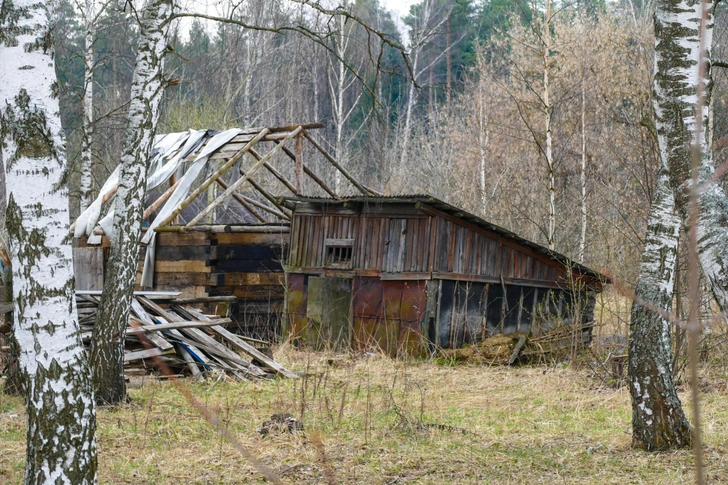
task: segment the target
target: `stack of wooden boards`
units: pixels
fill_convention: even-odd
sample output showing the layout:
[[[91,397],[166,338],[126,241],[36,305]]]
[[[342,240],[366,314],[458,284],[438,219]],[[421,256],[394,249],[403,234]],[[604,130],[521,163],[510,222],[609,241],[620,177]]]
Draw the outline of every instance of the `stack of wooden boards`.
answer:
[[[224,327],[232,320],[215,315],[206,315],[200,310],[191,306],[192,299],[177,298],[178,292],[147,292],[141,291],[134,294],[126,336],[125,349],[125,372],[129,374],[152,370],[163,370],[165,366],[175,373],[189,372],[199,380],[204,380],[206,372],[218,369],[240,380],[249,380],[276,376],[294,378],[299,377],[274,361],[270,355],[256,348],[252,343],[267,344],[261,341],[232,333]],[[99,291],[78,291],[77,302],[83,342],[90,343],[100,301]]]

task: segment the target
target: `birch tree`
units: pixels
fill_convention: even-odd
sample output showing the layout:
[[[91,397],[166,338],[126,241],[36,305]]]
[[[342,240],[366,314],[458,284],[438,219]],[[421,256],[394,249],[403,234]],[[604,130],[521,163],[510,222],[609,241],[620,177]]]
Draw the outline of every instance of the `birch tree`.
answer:
[[[5,0],[0,9],[0,159],[6,165],[7,201],[7,221],[13,273],[14,329],[19,349],[19,360],[23,376],[28,421],[25,484],[96,484],[95,406],[85,354],[81,341],[75,302],[71,249],[67,241],[69,222],[67,191],[60,185],[66,162],[64,142],[55,94],[56,85],[52,46],[51,11],[44,4],[26,0],[13,2]]]
[[[702,269],[724,315],[728,314],[728,199],[724,190],[715,180],[715,167],[710,148],[707,128],[696,134],[698,123],[697,115],[701,117],[700,124],[706,128],[710,126],[709,110],[711,90],[710,57],[713,28],[713,1],[705,2],[707,17],[704,29],[700,33],[701,1],[686,1],[676,4],[663,0],[657,3],[657,12],[655,18],[656,50],[656,64],[654,93],[657,129],[663,161],[669,169],[671,184],[676,196],[676,203],[684,224],[688,222],[688,205],[692,184],[690,177],[691,154],[686,148],[699,139],[700,165],[698,182],[701,186],[698,198],[699,217],[697,229],[697,248]],[[695,110],[699,83],[703,83],[704,96],[701,112],[696,115]],[[706,62],[705,77],[697,76],[700,58]],[[704,38],[704,46],[701,51],[699,32]]]
[[[109,3],[105,2],[99,5],[96,0],[87,0],[82,4],[77,5],[82,14],[85,30],[84,36],[85,40],[83,60],[84,62],[83,109],[81,132],[81,155],[80,208],[81,213],[92,202],[93,177],[93,154],[92,150],[94,125],[94,73],[96,68],[94,44],[96,40],[96,29],[100,15]]]
[[[698,181],[705,184],[698,198],[700,217],[697,226],[697,248],[705,274],[711,282],[719,303],[725,306],[726,282],[722,261],[728,255],[726,247],[725,210],[728,206],[723,191],[713,180],[714,169],[706,136],[701,130],[708,125],[709,101],[709,69],[700,70],[700,62],[707,62],[712,38],[712,2],[689,0],[674,2],[658,1],[655,17],[655,54],[654,105],[661,160],[661,174],[667,175],[672,191],[674,209],[659,203],[658,189],[663,190],[663,175],[657,181],[640,274],[637,286],[639,299],[669,313],[672,308],[672,283],[666,279],[668,273],[674,272],[674,254],[677,243],[677,230],[672,231],[673,235],[654,238],[653,230],[661,225],[678,227],[680,220],[688,228],[688,204],[692,189],[691,168],[692,146],[699,151],[700,167]],[[633,407],[633,445],[649,450],[688,446],[691,441],[690,429],[672,383],[671,358],[668,323],[653,311],[634,312],[643,305],[638,300],[633,307],[631,322],[629,375]],[[672,214],[676,210],[679,216]]]
[[[632,407],[633,446],[650,451],[689,446],[691,442],[690,427],[685,416],[673,382],[670,324],[663,316],[672,310],[676,258],[681,222],[675,206],[675,198],[669,183],[669,175],[663,167],[657,176],[654,189],[638,282],[635,291],[636,298],[631,311],[628,370]]]
[[[110,404],[122,402],[126,397],[126,387],[123,374],[123,343],[135,283],[141,237],[141,225],[144,208],[148,159],[159,115],[159,106],[165,85],[162,76],[163,57],[167,44],[168,27],[173,8],[173,0],[150,0],[146,5],[142,14],[140,27],[141,31],[129,111],[129,124],[126,132],[122,154],[119,184],[114,207],[113,232],[110,236],[112,243],[97,323],[94,327],[91,352],[91,359],[96,398],[99,403]]]

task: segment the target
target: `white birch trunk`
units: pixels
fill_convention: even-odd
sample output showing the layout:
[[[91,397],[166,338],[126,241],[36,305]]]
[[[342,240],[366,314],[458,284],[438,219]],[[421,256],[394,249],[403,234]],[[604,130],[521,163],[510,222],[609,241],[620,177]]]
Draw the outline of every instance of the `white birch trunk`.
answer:
[[[675,268],[680,228],[680,218],[676,211],[674,195],[669,184],[667,170],[661,169],[656,178],[639,276],[635,291],[636,297],[631,312],[629,348],[629,379],[632,407],[633,446],[651,451],[689,446],[691,438],[689,425],[683,411],[673,383],[670,325],[655,309],[671,314],[674,286]]]
[[[13,274],[14,327],[19,349],[19,359],[24,382],[28,422],[25,484],[96,484],[95,407],[86,358],[81,341],[75,304],[71,249],[67,241],[69,222],[67,191],[59,187],[66,161],[58,102],[53,93],[56,82],[48,8],[42,4],[27,0],[3,3],[4,16],[0,20],[0,138],[0,160],[5,162],[8,200],[7,219]]]
[[[684,224],[688,224],[688,205],[691,185],[690,172],[691,161],[689,152],[685,147],[694,146],[697,126],[696,112],[700,47],[698,35],[701,3],[683,2],[675,6],[665,0],[658,2],[655,18],[656,42],[654,96],[657,129],[661,155],[670,172],[670,180],[677,199],[677,205]],[[699,216],[697,232],[698,250],[701,266],[711,289],[724,315],[728,314],[728,199],[722,187],[714,179],[715,168],[709,144],[708,128],[710,124],[710,66],[706,70],[703,108],[701,114],[703,131],[700,135],[700,159],[699,182],[702,186],[698,200]],[[706,23],[705,41],[708,51],[703,53],[703,59],[709,62],[709,50],[712,43],[713,3],[707,2],[709,17]]]
[[[488,116],[485,112],[485,102],[483,88],[484,80],[479,78],[478,85],[477,114],[478,144],[480,162],[479,173],[480,179],[481,207],[481,211],[484,217],[487,216],[487,198],[486,175],[487,150],[489,145],[490,129]]]
[[[408,99],[402,138],[402,148],[400,160],[400,167],[403,167],[406,160],[411,126],[411,121],[413,109],[417,98],[417,92],[415,88],[416,79],[413,79],[409,86]],[[414,52],[412,60],[412,72],[417,73],[420,49],[418,48],[413,48]]]
[[[554,164],[552,152],[552,129],[551,124],[552,108],[549,98],[550,91],[549,76],[549,70],[550,48],[551,44],[550,37],[551,7],[550,0],[546,0],[546,8],[543,34],[543,92],[542,97],[545,115],[545,153],[547,169],[549,201],[548,208],[548,229],[547,240],[549,249],[554,250],[555,246],[555,177]]]
[[[581,228],[578,259],[580,263],[584,263],[584,258],[586,241],[587,219],[586,161],[587,157],[586,150],[587,143],[586,126],[586,101],[585,74],[582,68],[581,91],[581,135],[582,141],[580,179],[581,189]]]
[[[101,403],[119,403],[127,396],[123,373],[123,345],[131,300],[135,284],[141,236],[141,226],[149,156],[159,115],[159,107],[164,87],[162,75],[163,55],[166,48],[169,22],[173,7],[172,0],[150,0],[144,9],[134,77],[132,85],[128,127],[126,131],[121,161],[120,180],[116,197],[111,250],[99,313],[98,321],[94,328],[91,360],[97,401]]]
[[[94,43],[96,30],[95,26],[96,18],[94,0],[88,0],[86,4],[85,18],[86,24],[84,59],[84,85],[83,108],[83,118],[81,136],[81,157],[80,208],[81,213],[89,206],[93,199],[92,189],[93,185],[93,179],[92,170],[93,166],[92,149],[94,122],[93,106],[94,62]]]

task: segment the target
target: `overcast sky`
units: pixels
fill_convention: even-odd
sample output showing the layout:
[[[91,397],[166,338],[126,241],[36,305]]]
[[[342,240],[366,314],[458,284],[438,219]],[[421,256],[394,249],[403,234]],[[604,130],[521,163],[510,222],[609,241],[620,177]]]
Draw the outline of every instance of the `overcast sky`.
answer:
[[[381,0],[381,4],[386,8],[391,11],[397,14],[400,18],[405,16],[409,11],[410,6],[418,2],[416,0]]]

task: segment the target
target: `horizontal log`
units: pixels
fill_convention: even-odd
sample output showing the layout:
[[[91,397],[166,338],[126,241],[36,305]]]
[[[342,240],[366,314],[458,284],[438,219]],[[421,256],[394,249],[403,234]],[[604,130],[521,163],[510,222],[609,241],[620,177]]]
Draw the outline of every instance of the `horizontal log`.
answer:
[[[140,296],[148,298],[150,300],[168,300],[173,299],[177,297],[181,294],[179,291],[149,291],[142,290],[138,291],[134,291],[134,296]],[[99,296],[102,294],[102,290],[76,290],[76,295],[80,295]]]
[[[214,266],[215,272],[231,272],[248,273],[271,272],[282,272],[282,265],[279,261],[267,260],[217,260]]]
[[[215,286],[227,286],[250,285],[256,286],[259,285],[283,285],[285,281],[285,274],[278,272],[265,272],[263,273],[214,273],[210,275],[210,285]]]
[[[211,273],[211,268],[205,260],[183,260],[181,261],[155,261],[155,271],[160,273],[165,272],[196,273]]]
[[[280,246],[252,245],[219,245],[211,247],[210,259],[223,260],[281,260],[283,252]]]
[[[172,246],[206,246],[210,244],[209,236],[203,233],[188,233],[184,234],[164,233],[159,233],[157,236],[157,248]]]
[[[167,247],[164,246],[156,248],[155,257],[155,262],[168,261],[193,260],[199,260],[204,261],[208,259],[210,251],[210,246],[185,246]]]
[[[156,287],[177,287],[182,288],[190,286],[206,286],[211,284],[210,273],[187,273],[165,272],[156,272],[154,276],[154,282]]]
[[[262,245],[288,247],[289,233],[287,229],[285,232],[249,233],[221,233],[211,234],[211,238],[214,243],[218,245]]]
[[[267,232],[272,233],[289,232],[289,224],[271,225],[244,225],[222,224],[215,225],[200,224],[190,227],[175,225],[171,225],[155,228],[155,231],[161,233],[165,232],[176,233],[192,233],[196,232],[211,233],[263,233]]]
[[[214,325],[224,325],[232,322],[229,318],[225,318],[206,321],[195,321],[173,322],[151,325],[145,325],[141,323],[141,321],[134,318],[129,319],[138,325],[127,329],[127,333],[134,334],[155,332],[169,330],[189,328],[195,328],[208,327]]]
[[[192,298],[178,298],[169,302],[171,303],[181,305],[200,303],[210,303],[229,302],[233,302],[237,301],[237,298],[233,296],[208,296],[210,297]]]

